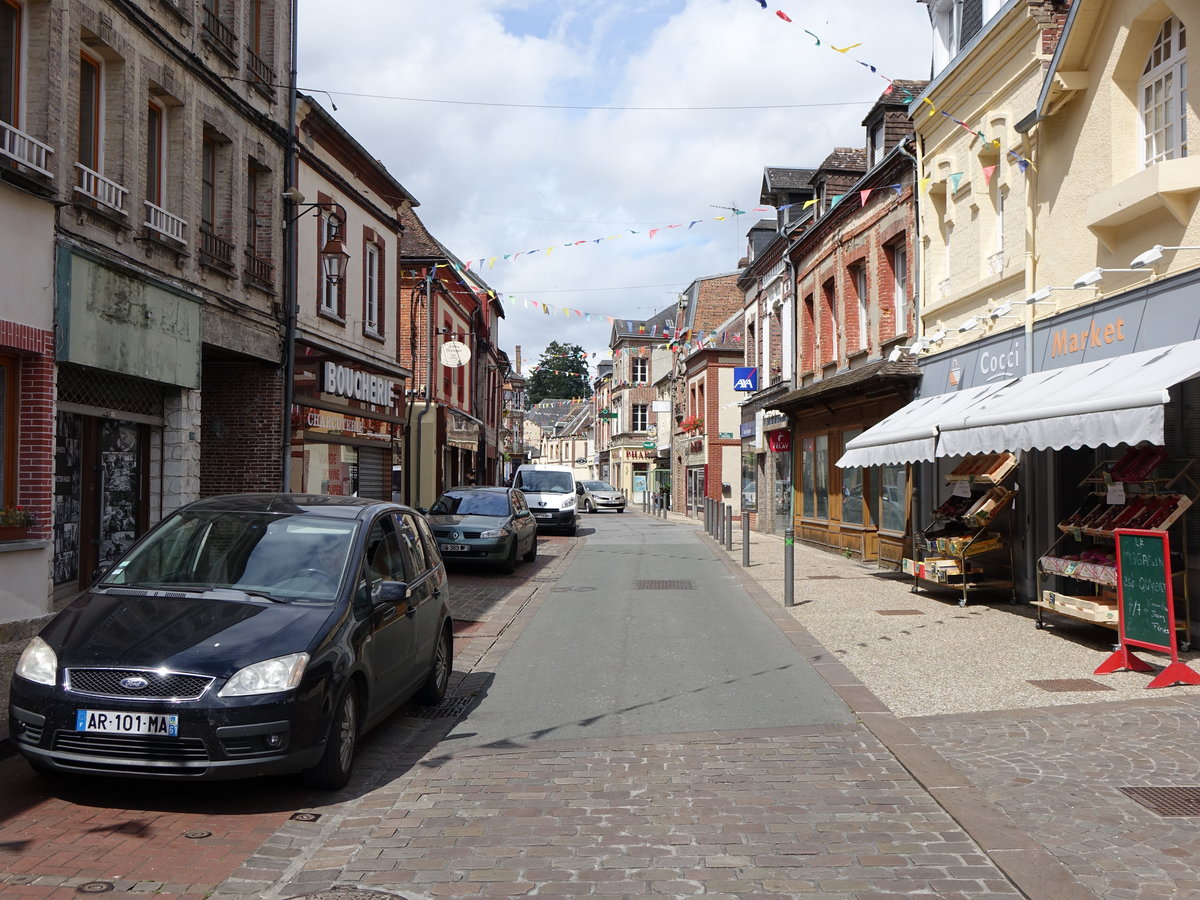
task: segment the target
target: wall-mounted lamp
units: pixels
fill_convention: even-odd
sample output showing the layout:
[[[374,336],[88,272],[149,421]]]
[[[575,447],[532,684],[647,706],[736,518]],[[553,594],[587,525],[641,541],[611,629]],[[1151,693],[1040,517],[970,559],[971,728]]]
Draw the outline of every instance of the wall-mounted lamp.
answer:
[[[1110,272],[1137,271],[1137,268],[1100,268],[1098,267],[1080,276],[1074,281],[1073,288],[1080,289],[1091,286],[1101,281],[1106,273]]]
[[[940,329],[936,332],[935,332],[924,339],[927,344],[934,344],[941,343],[945,338],[947,333],[946,333],[945,329]]]
[[[988,315],[993,320],[997,320],[1006,317],[1012,313],[1012,306],[1010,302],[1005,302],[992,309]]]
[[[1165,251],[1190,250],[1200,250],[1200,247],[1192,246],[1176,246],[1166,247],[1162,245],[1156,245],[1150,249],[1144,252],[1135,257],[1129,264],[1132,269],[1139,269],[1153,264],[1160,260],[1163,256]]]
[[[322,271],[329,284],[337,285],[344,278],[349,258],[342,235],[343,228],[347,219],[345,209],[338,203],[331,201],[305,203],[305,197],[298,188],[293,186],[282,192],[283,198],[295,204],[298,210],[292,221],[296,220],[308,210],[328,210],[327,227],[328,237],[319,254]]]
[[[904,352],[905,348],[898,345],[893,347],[886,360],[893,363],[899,361]]]
[[[922,338],[916,338],[912,344],[907,347],[903,348],[906,351],[911,354],[917,354],[926,348],[927,342]]]
[[[959,333],[965,333],[979,327],[980,323],[977,317],[971,317],[959,324],[958,329]]]

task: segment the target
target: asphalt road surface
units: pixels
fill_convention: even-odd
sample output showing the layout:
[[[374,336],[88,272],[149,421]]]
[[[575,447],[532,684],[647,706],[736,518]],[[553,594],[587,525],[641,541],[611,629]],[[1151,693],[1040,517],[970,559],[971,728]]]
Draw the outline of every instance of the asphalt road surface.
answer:
[[[794,647],[736,583],[695,530],[675,527],[646,517],[593,514],[582,518],[588,538],[503,661],[481,701],[447,738],[448,747],[514,747],[542,741],[851,723],[851,713]]]

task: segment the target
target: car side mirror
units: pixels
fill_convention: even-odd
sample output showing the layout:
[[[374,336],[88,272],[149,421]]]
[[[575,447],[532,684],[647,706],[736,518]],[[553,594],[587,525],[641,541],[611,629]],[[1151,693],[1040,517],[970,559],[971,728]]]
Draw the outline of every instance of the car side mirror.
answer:
[[[376,602],[383,603],[397,603],[407,600],[409,589],[409,585],[405,582],[399,582],[385,581],[380,583],[378,593],[376,596]]]
[[[583,495],[584,491],[584,488],[582,484],[577,484],[575,491],[577,495]]]
[[[417,506],[419,507],[415,507],[416,511],[424,515],[428,515],[429,511],[427,507]]]

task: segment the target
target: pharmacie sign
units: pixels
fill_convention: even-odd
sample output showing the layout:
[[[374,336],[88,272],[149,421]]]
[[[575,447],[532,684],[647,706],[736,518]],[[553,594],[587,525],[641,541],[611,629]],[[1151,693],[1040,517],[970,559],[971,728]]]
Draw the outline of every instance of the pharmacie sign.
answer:
[[[326,361],[322,365],[322,375],[321,382],[323,392],[380,406],[391,407],[395,404],[395,382],[391,380],[356,369]]]

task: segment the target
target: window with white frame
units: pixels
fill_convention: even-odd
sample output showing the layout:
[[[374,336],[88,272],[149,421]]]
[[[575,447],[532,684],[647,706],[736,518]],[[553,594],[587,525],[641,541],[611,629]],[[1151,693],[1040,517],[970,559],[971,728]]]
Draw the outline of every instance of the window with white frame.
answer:
[[[851,271],[856,293],[856,306],[859,347],[865,349],[868,345],[868,307],[869,303],[867,274],[865,263],[860,263],[852,266]]]
[[[649,424],[649,404],[632,404],[631,411],[631,430],[635,432],[644,432],[648,430]]]
[[[377,244],[369,242],[365,245],[364,257],[364,328],[370,333],[377,335],[381,333],[379,281],[380,273],[380,249]]]
[[[930,5],[931,18],[934,31],[934,73],[946,67],[955,56],[960,48],[960,34],[962,18],[962,0],[935,0]]]
[[[637,384],[646,384],[649,380],[649,359],[642,357],[633,357],[631,360],[631,382]]]
[[[885,145],[885,126],[882,121],[872,129],[870,141],[870,159],[869,164],[872,168],[883,158]]]
[[[889,249],[889,256],[892,270],[893,290],[893,311],[896,334],[902,334],[906,329],[906,311],[908,268],[907,249],[903,239],[893,243]]]
[[[318,270],[320,305],[321,311],[330,315],[341,316],[340,301],[340,283],[334,283],[325,276],[318,260]],[[324,211],[319,217],[320,226],[318,240],[318,248],[323,248],[329,240],[339,237],[343,224],[335,214]]]
[[[21,69],[22,65],[21,50],[22,7],[11,0],[0,0],[0,121],[19,128],[20,122],[19,88],[21,83]]]
[[[1174,15],[1162,23],[1139,82],[1139,109],[1142,125],[1143,165],[1147,167],[1163,161],[1187,156],[1186,39],[1185,26]]]

